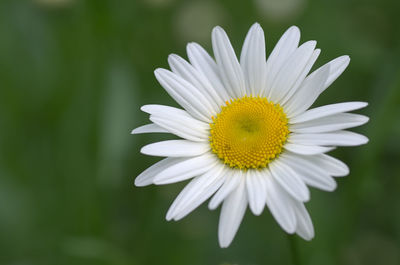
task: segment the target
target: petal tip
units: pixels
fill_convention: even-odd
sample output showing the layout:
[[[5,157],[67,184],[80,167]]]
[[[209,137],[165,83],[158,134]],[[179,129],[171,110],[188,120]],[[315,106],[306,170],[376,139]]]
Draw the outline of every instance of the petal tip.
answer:
[[[250,30],[254,28],[255,29],[262,29],[261,25],[257,22],[256,22],[253,24],[252,25],[250,28]]]
[[[150,109],[152,105],[144,105],[139,109],[142,111],[146,113],[151,114],[150,111]]]
[[[148,105],[142,105],[144,106],[140,107],[140,110],[144,112],[146,112],[147,107],[146,106]]]
[[[225,248],[229,247],[229,246],[231,243],[233,239],[234,238],[230,239],[226,237],[228,236],[219,234],[218,238],[219,240],[219,244],[221,248]]]
[[[179,55],[172,53],[173,54],[169,54],[168,57],[168,61],[170,64],[175,62],[179,60],[180,56],[179,58]]]
[[[317,44],[317,41],[315,40],[311,40],[307,42],[307,44],[308,42],[310,46],[314,46],[314,48]]]
[[[197,48],[201,48],[201,47],[198,43],[194,42],[189,42],[188,44],[187,42],[186,49],[189,50],[195,49]]]
[[[351,60],[349,55],[345,55],[343,56],[346,61],[350,61]]]
[[[134,183],[135,186],[137,187],[141,187],[149,185],[149,184],[144,183],[141,179],[140,177],[139,179],[140,175],[139,174],[139,176],[135,178]]]
[[[365,136],[364,137],[362,144],[367,144],[369,142],[369,138]]]
[[[300,237],[306,241],[311,241],[314,237],[314,232],[313,234],[305,236],[300,236],[299,234]]]
[[[169,221],[173,220],[173,216],[174,217],[172,213],[173,212],[168,211],[165,218],[167,222],[168,221]]]
[[[295,33],[300,34],[300,30],[296,25],[292,25],[292,26],[288,28],[287,32]]]
[[[153,144],[149,144],[145,146],[144,146],[140,149],[140,153],[144,154],[145,155],[151,155],[155,153],[151,151],[154,151],[152,147],[153,147]]]
[[[224,31],[222,27],[218,25],[214,27],[213,30],[214,31]]]
[[[215,210],[218,206],[218,204],[214,201],[216,200],[211,199],[208,205],[209,210]]]
[[[260,208],[252,209],[251,209],[254,215],[256,216],[260,216],[261,215],[263,211],[263,207],[258,207]]]

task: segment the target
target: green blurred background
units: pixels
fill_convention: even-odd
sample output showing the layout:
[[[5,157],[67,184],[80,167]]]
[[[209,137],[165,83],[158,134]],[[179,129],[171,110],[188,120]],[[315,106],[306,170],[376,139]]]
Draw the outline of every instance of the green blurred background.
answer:
[[[349,54],[352,60],[348,69],[319,99],[316,105],[345,101],[362,100],[370,103],[369,107],[358,112],[372,117],[368,124],[355,130],[368,136],[371,142],[366,146],[336,149],[333,154],[347,163],[351,169],[350,176],[338,180],[339,187],[333,194],[312,189],[312,199],[307,205],[315,226],[316,238],[308,243],[296,237],[303,265],[360,264],[400,264],[400,37],[399,0],[366,1],[269,0],[229,1],[131,0],[121,1],[38,0],[34,1],[0,0],[0,264],[15,265],[126,264],[223,265],[291,264],[290,249],[286,234],[280,229],[267,210],[258,218],[248,212],[232,245],[227,249],[219,249],[217,238],[219,210],[210,212],[204,205],[180,222],[165,222],[165,213],[184,184],[138,188],[133,185],[134,177],[157,160],[140,154],[140,147],[147,143],[168,138],[164,135],[130,135],[130,130],[147,122],[148,116],[138,110],[141,105],[152,103],[176,105],[156,81],[152,71],[157,67],[167,67],[167,54],[176,53],[185,57],[185,46],[188,41],[197,41],[210,51],[210,34],[213,26],[220,25],[225,28],[238,52],[249,27],[256,21],[265,29],[268,53],[287,27],[294,24],[302,29],[302,41],[316,39],[322,52],[315,68],[342,54]]]

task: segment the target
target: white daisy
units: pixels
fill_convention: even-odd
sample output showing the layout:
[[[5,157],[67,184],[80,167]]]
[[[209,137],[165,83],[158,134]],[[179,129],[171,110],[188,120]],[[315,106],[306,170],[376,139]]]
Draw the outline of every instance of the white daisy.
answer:
[[[184,139],[158,142],[144,146],[140,151],[146,155],[166,157],[143,172],[135,180],[135,186],[167,184],[192,179],[173,202],[166,216],[167,220],[180,220],[212,196],[208,207],[215,210],[222,203],[218,236],[221,248],[229,246],[239,227],[248,205],[255,215],[261,215],[266,204],[281,228],[288,233],[296,233],[307,241],[314,237],[313,225],[304,204],[311,198],[308,186],[332,192],[336,187],[335,177],[348,175],[349,169],[344,163],[326,154],[337,146],[354,146],[367,143],[368,139],[362,135],[344,130],[367,123],[368,117],[348,112],[368,106],[363,102],[346,102],[309,109],[319,95],[345,70],[350,60],[348,56],[338,57],[308,75],[320,52],[315,41],[308,41],[299,46],[300,30],[294,26],[285,31],[266,61],[264,32],[257,22],[250,29],[244,42],[239,62],[224,30],[217,26],[212,31],[212,43],[215,60],[197,43],[188,43],[187,50],[190,63],[173,53],[168,59],[172,71],[161,69],[154,70],[156,78],[168,93],[183,109],[160,105],[144,105],[141,110],[150,114],[151,123],[132,130],[133,134],[162,132],[171,133]]]

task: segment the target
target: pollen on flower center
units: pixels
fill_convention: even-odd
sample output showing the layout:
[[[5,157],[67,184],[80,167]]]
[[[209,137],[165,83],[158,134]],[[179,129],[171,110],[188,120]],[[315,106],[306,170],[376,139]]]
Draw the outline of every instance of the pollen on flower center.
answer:
[[[268,163],[280,154],[288,136],[289,132],[287,118],[281,106],[267,100],[266,98],[245,96],[245,97],[226,102],[227,105],[223,107],[220,113],[215,117],[213,117],[213,123],[210,123],[210,142],[213,152],[226,164],[233,168],[245,169],[266,167]]]

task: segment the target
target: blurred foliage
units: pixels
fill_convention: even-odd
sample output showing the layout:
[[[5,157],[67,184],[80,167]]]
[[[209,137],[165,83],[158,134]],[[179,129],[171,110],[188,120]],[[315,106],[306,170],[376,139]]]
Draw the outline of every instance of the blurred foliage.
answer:
[[[322,51],[316,67],[342,54],[350,54],[352,61],[349,68],[319,99],[316,105],[345,101],[360,100],[370,102],[369,108],[359,111],[371,117],[369,124],[354,130],[365,134],[371,139],[367,146],[338,149],[332,153],[351,167],[351,175],[340,180],[337,192],[329,193],[313,190],[312,199],[307,205],[315,225],[316,237],[311,243],[296,238],[303,264],[313,265],[354,264],[400,264],[400,118],[400,37],[399,2],[395,0],[345,0],[333,1],[301,0],[204,1],[156,0],[111,1],[95,0],[38,0],[34,1],[2,0],[0,4],[0,264],[15,265],[78,264],[124,264],[223,265],[291,264],[287,237],[267,211],[257,218],[248,212],[233,244],[227,249],[220,249],[217,240],[218,211],[210,212],[204,205],[179,223],[165,221],[164,217],[169,206],[184,184],[139,188],[133,186],[134,177],[157,160],[138,153],[142,145],[166,137],[158,135],[130,136],[130,130],[146,122],[148,116],[138,110],[141,105],[151,103],[176,105],[156,82],[152,71],[157,67],[167,67],[167,54],[176,53],[184,56],[186,41],[196,41],[210,50],[210,35],[213,25],[221,25],[226,29],[237,52],[251,24],[258,20],[265,30],[269,52],[285,29],[294,23],[302,29],[302,40],[316,39]]]

